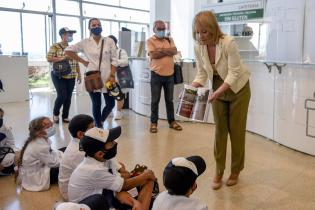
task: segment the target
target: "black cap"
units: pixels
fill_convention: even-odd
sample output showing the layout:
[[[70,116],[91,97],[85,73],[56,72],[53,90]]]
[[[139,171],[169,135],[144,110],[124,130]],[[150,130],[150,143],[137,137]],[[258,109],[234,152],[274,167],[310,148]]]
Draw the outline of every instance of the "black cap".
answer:
[[[198,176],[200,176],[206,169],[206,164],[203,158],[199,156],[191,156],[186,158],[182,157],[175,158],[170,161],[167,165],[164,170],[163,177],[163,181],[166,188],[170,194],[179,195],[185,195],[195,182]]]
[[[65,27],[61,28],[59,31],[59,35],[61,36],[66,33],[68,32],[69,33],[76,33],[76,30],[70,30],[69,28]]]
[[[110,142],[116,140],[121,134],[121,127],[119,126],[108,130],[95,127],[90,129],[86,131],[84,136],[81,140],[80,142],[80,146],[85,152],[87,156],[93,157],[95,153],[104,149],[104,145],[108,142]]]

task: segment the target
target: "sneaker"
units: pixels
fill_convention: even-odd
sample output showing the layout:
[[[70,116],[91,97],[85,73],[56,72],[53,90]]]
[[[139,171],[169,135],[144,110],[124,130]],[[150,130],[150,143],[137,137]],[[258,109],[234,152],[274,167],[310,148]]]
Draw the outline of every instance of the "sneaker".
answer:
[[[69,123],[70,121],[70,119],[68,118],[64,118],[62,119],[63,123]]]
[[[53,119],[54,124],[55,123],[59,123],[59,116],[55,116],[54,114]]]
[[[123,116],[123,113],[122,112],[117,110],[115,114],[115,115],[114,119],[117,120],[121,120]]]

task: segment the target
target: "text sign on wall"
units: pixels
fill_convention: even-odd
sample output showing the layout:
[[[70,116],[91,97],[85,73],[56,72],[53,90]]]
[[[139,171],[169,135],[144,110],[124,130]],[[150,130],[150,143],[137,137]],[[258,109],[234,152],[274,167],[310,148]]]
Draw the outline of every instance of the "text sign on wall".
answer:
[[[206,6],[205,9],[212,10],[216,15],[218,22],[242,21],[247,20],[262,19],[264,15],[264,0],[254,0],[250,1],[238,2],[225,3],[211,4]]]

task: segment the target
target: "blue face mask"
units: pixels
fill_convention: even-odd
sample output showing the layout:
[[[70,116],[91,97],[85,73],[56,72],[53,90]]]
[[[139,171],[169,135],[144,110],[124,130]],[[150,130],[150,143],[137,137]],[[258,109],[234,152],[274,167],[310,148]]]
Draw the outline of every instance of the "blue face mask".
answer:
[[[73,37],[72,36],[68,36],[67,38],[67,42],[72,42],[73,41]]]
[[[102,32],[102,27],[94,27],[96,28],[91,28],[91,33],[97,36],[99,36]]]
[[[161,30],[163,31],[158,31],[156,32],[156,36],[159,38],[164,38],[165,36],[165,30]]]
[[[51,136],[55,135],[56,131],[55,127],[53,126],[50,127],[46,129],[45,130],[45,131],[47,135],[47,137],[51,137]]]

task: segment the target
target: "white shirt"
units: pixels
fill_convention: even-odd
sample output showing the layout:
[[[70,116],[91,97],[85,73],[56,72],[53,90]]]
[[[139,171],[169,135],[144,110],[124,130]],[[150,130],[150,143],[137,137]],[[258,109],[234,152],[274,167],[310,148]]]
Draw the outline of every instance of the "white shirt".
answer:
[[[3,147],[9,147],[13,149],[14,151],[16,150],[15,145],[14,138],[12,133],[12,129],[4,124],[3,124],[0,129],[0,132],[5,134],[6,136],[6,138],[1,141],[0,144],[0,148]],[[13,153],[10,153],[6,154],[1,162],[0,162],[3,167],[8,167],[14,164],[15,156],[15,154]]]
[[[123,186],[124,180],[120,175],[116,173],[117,169],[116,161],[109,160],[104,163],[90,157],[85,157],[84,159],[74,171],[71,176],[68,187],[68,191],[69,201],[74,202],[79,202],[88,197],[95,194],[102,194],[102,190],[105,189],[111,190],[115,192],[120,192]],[[113,170],[114,174],[110,173],[109,169]]]
[[[118,48],[117,51],[117,66],[124,67],[129,65],[128,56],[127,52],[123,49],[122,48]]]
[[[62,157],[62,152],[60,151],[51,150],[51,144],[50,140],[47,140],[43,138],[37,138],[29,143],[24,152],[22,163],[22,187],[30,191],[39,191],[48,190],[50,186],[50,168],[54,167],[58,167]]]
[[[12,133],[12,129],[4,124],[3,124],[0,129],[0,133],[4,133],[6,136],[7,137],[0,142],[0,147],[11,147],[9,148],[15,149],[15,145],[14,138]]]
[[[208,210],[208,209],[207,205],[194,198],[189,198],[185,196],[171,195],[166,191],[165,191],[161,193],[160,193],[154,202],[152,209],[153,210]]]
[[[70,51],[78,53],[80,52],[84,54],[87,59],[89,63],[87,67],[87,71],[98,71],[101,46],[102,41],[100,40],[98,44],[96,42],[93,38],[92,35],[90,38],[84,39],[74,45],[69,46],[64,50],[66,51]],[[117,52],[116,47],[114,42],[111,38],[105,37],[101,37],[104,39],[104,43],[102,59],[100,69],[103,82],[105,82],[109,79],[111,70],[111,65],[116,66],[117,66]],[[102,92],[107,92],[106,88],[102,88]]]
[[[63,198],[68,201],[68,185],[70,177],[72,173],[79,164],[81,163],[85,156],[85,152],[79,150],[79,142],[80,140],[76,138],[73,138],[70,142],[65,151],[62,159],[60,163],[58,181],[59,179],[59,189]]]

